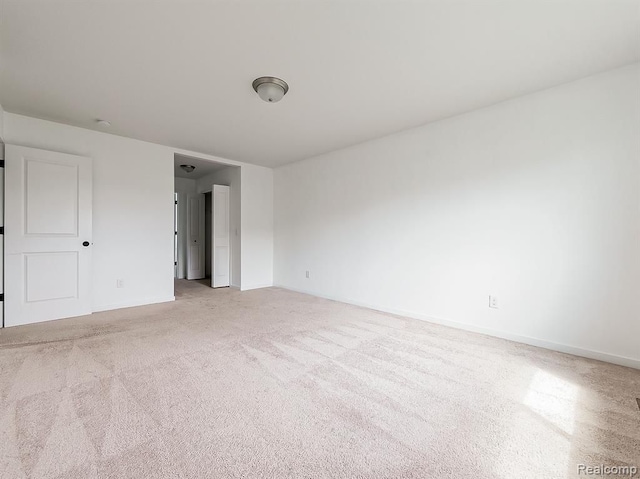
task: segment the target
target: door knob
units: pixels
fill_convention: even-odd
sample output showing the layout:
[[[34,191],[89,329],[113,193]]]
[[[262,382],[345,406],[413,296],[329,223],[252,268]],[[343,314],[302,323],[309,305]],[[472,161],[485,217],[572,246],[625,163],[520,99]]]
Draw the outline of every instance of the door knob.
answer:
[[[91,244],[90,243],[89,241],[85,241],[81,244],[85,247],[87,247]]]

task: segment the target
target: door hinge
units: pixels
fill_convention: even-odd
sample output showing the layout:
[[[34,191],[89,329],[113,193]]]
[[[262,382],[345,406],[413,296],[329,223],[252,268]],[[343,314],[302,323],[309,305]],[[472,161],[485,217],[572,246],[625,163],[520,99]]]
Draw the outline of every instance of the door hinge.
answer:
[[[0,160],[0,168],[5,168],[5,160]]]
[[[0,229],[0,235],[4,235],[4,226],[1,226]]]
[[[174,266],[177,266],[178,263],[176,262],[174,262]]]
[[[0,302],[3,302],[4,300],[4,294],[0,294]]]

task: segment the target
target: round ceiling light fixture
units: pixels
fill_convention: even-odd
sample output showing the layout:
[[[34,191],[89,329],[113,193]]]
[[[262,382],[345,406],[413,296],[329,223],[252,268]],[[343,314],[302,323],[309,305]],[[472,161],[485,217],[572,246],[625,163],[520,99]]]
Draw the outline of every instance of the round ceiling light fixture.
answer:
[[[180,164],[180,168],[186,172],[186,173],[190,173],[194,171],[195,170],[195,166],[186,164],[182,164],[181,166]]]
[[[266,76],[255,79],[252,84],[254,90],[256,91],[260,98],[266,102],[274,103],[280,101],[288,91],[289,88],[287,83],[283,80],[275,77]]]

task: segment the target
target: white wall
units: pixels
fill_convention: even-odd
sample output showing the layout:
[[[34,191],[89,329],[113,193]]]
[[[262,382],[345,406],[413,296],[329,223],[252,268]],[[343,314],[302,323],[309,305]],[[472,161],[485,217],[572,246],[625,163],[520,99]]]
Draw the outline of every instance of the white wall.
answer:
[[[175,177],[174,180],[174,191],[177,193],[196,194],[196,180],[192,179]]]
[[[94,159],[93,248],[93,307],[95,311],[135,305],[173,300],[173,225],[174,153],[219,161],[246,168],[250,179],[246,184],[256,191],[243,199],[242,253],[251,259],[245,277],[253,284],[260,282],[270,286],[272,280],[272,230],[264,229],[265,216],[271,226],[273,220],[272,181],[271,170],[197,153],[4,112],[5,143],[21,145],[87,156]],[[125,288],[116,288],[116,279],[124,279]],[[250,211],[245,216],[245,207]]]
[[[241,221],[241,249],[242,253],[241,276],[242,280],[241,289],[246,290],[264,287],[273,286],[274,244],[274,184],[273,169],[251,165],[244,165],[241,169],[241,202],[242,206]]]
[[[241,168],[235,167],[228,167],[216,171],[208,175],[197,180],[197,190],[199,193],[210,192],[213,184],[225,185],[230,187],[230,205],[229,220],[231,247],[231,275],[230,282],[232,286],[241,288],[241,239],[242,235],[241,224],[241,193],[242,189],[241,184]]]
[[[284,167],[275,170],[275,284],[306,292],[575,353],[640,367],[640,68],[637,64]],[[499,310],[488,309],[488,294],[498,295]]]

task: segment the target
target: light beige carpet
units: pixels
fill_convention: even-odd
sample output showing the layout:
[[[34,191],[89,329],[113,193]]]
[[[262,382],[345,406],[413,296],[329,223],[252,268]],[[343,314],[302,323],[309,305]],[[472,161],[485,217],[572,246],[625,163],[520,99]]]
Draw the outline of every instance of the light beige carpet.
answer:
[[[177,302],[123,310],[5,330],[0,334],[0,477],[8,479],[33,478],[457,478],[553,479],[578,477],[578,465],[631,465],[640,463],[640,371],[584,359],[272,288],[241,293],[235,290],[212,290],[198,283],[179,282]]]

